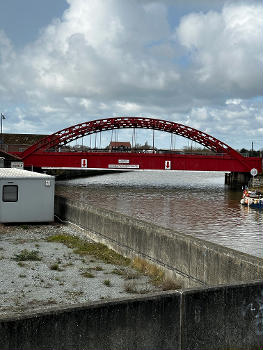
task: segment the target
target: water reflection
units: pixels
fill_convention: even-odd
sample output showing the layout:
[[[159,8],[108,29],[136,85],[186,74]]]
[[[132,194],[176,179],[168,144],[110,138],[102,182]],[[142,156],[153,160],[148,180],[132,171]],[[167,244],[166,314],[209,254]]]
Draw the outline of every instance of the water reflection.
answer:
[[[114,174],[72,180],[62,183],[71,185],[66,189],[79,199],[95,205],[110,209],[178,231],[227,246],[237,250],[258,256],[263,257],[263,212],[247,208],[240,205],[241,190],[228,189],[224,184],[224,174],[212,172],[207,173],[201,172],[131,172]]]

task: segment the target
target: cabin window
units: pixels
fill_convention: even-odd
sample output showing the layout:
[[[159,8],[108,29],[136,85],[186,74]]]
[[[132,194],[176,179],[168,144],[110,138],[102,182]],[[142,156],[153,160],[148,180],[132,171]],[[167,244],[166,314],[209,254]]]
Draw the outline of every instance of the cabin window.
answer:
[[[18,201],[18,186],[16,185],[4,185],[3,188],[3,197],[2,195],[3,202],[14,202]]]

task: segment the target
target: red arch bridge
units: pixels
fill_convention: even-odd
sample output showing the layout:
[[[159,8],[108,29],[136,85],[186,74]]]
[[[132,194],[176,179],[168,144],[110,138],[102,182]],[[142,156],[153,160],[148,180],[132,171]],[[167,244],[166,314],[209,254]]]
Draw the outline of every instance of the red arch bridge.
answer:
[[[217,171],[249,173],[252,168],[256,168],[258,172],[262,172],[262,159],[253,157],[244,157],[231,147],[219,140],[203,132],[188,126],[173,122],[151,118],[127,117],[117,117],[90,121],[68,127],[42,139],[21,153],[16,153],[23,161],[25,167],[48,169],[74,169],[78,170],[97,169],[124,170],[179,170],[202,171]],[[196,142],[212,151],[211,155],[185,154],[176,154],[175,152],[163,153],[158,152],[152,153],[128,152],[60,152],[63,146],[79,138],[104,131],[125,128],[136,128],[158,130],[181,136]]]

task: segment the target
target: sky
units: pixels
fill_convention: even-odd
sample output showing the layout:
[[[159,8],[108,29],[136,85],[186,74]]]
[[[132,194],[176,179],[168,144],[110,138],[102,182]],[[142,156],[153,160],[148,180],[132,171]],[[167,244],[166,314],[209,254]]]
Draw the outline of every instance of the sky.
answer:
[[[263,4],[258,0],[212,0],[22,0],[0,1],[0,111],[6,118],[3,122],[3,131],[10,133],[29,133],[50,134],[75,124],[91,120],[117,116],[142,116],[168,120],[190,126],[212,135],[236,149],[246,148],[263,149],[262,60]],[[155,132],[155,144],[159,147],[169,147],[170,134]],[[137,143],[151,142],[151,131],[137,131]],[[124,130],[117,136],[119,141],[130,141],[132,135],[130,130]],[[109,133],[102,133],[102,143],[108,144]],[[183,141],[175,136],[175,148],[182,146]],[[91,142],[85,138],[84,144]]]

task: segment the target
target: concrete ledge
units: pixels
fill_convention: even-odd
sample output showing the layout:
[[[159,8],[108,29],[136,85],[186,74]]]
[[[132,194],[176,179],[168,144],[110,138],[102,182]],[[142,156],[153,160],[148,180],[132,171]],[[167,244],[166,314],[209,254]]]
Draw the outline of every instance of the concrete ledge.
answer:
[[[254,282],[256,283],[223,286],[212,288],[192,290],[184,291],[182,295],[182,307],[181,311],[182,317],[182,350],[205,349],[226,349],[230,350],[241,349],[247,350],[252,349],[262,349],[263,343],[263,282]]]
[[[261,279],[263,275],[263,259],[255,257],[212,243],[167,229],[118,213],[100,208],[96,208],[88,205],[82,202],[72,201],[65,198],[56,196],[55,201],[55,212],[61,219],[70,221],[79,225],[91,231],[91,235],[94,240],[104,243],[120,253],[129,257],[140,256],[149,260],[163,267],[167,273],[175,277],[186,287],[213,285],[241,282],[248,282]]]
[[[68,349],[85,350],[197,350],[205,349],[214,350],[235,350],[239,349],[248,350],[259,350],[263,345],[263,282],[254,282],[254,283],[184,291],[180,292],[161,293],[157,295],[124,300],[117,300],[110,302],[102,302],[52,310],[48,312],[29,314],[12,318],[4,317],[0,318],[0,350],[30,350],[41,349],[64,350]]]
[[[167,293],[162,295],[124,300],[117,300],[113,302],[95,303],[91,305],[83,305],[61,309],[9,319],[0,319],[0,350],[33,350],[40,349],[65,350],[69,349],[84,350],[117,350],[156,349],[171,350],[180,348],[180,293]]]

